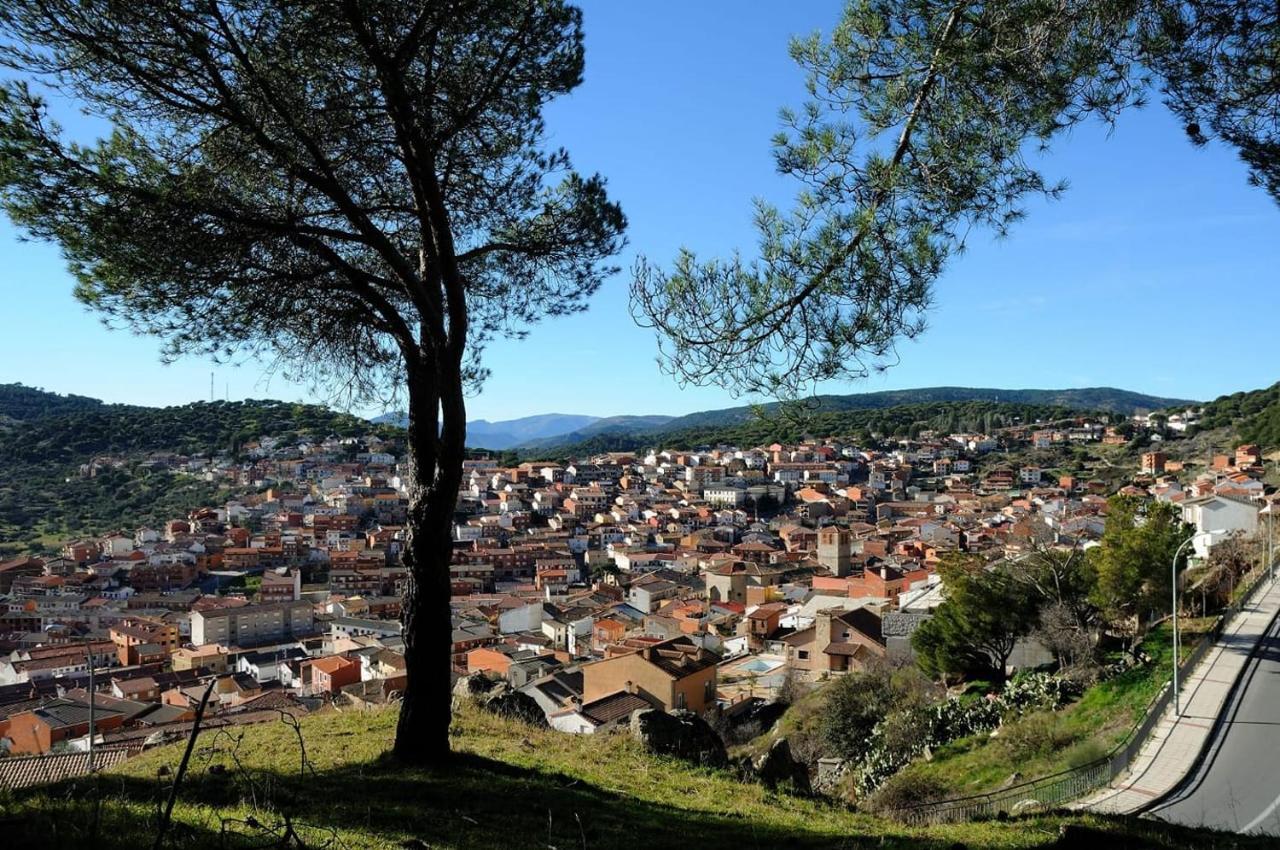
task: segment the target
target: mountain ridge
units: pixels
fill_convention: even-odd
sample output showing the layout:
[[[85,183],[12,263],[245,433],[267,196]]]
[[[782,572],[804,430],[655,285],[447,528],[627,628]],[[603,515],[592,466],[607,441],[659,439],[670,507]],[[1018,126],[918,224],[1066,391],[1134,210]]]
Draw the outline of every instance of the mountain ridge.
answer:
[[[601,437],[633,437],[698,428],[738,425],[753,420],[759,408],[767,413],[778,410],[778,402],[758,406],[748,405],[699,411],[679,416],[658,414],[602,416],[566,413],[545,413],[505,420],[476,419],[468,422],[467,445],[493,450],[550,448]],[[1053,389],[1009,389],[942,386],[818,396],[806,402],[818,412],[831,413],[933,403],[981,401],[1047,405],[1130,414],[1170,409],[1196,402],[1109,387]],[[0,385],[0,415],[19,420],[90,410],[133,410],[133,405],[110,405],[85,397],[52,393],[18,384]],[[405,413],[393,411],[372,418],[370,422],[405,427]]]
[[[1157,396],[1110,387],[1047,389],[1011,389],[955,387],[943,386],[849,394],[816,396],[806,403],[821,412],[880,409],[917,404],[974,401],[1002,402],[1059,406],[1083,410],[1100,410],[1132,415],[1197,403],[1191,400]],[[608,421],[603,419],[586,428],[512,446],[485,446],[489,448],[539,449],[575,443],[599,436],[641,436],[648,433],[669,432],[693,428],[742,424],[754,418],[759,408],[767,413],[776,411],[780,404],[773,402],[758,406],[748,405],[703,411],[672,417],[646,428],[627,427],[627,423],[604,424]],[[468,439],[475,446],[481,443]],[[610,417],[614,420],[626,417]]]

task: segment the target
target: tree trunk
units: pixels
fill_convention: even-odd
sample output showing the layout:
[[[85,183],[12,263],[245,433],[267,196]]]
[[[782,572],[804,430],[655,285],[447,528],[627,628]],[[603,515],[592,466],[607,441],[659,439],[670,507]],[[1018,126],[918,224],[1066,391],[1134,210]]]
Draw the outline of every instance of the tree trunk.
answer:
[[[451,650],[450,565],[453,553],[452,526],[461,475],[463,452],[461,440],[442,440],[439,429],[441,398],[439,375],[429,365],[408,368],[408,434],[409,502],[404,559],[408,574],[402,600],[402,621],[407,684],[403,694],[393,753],[402,763],[418,766],[434,766],[446,763],[450,755],[449,728],[451,717]],[[460,384],[455,398],[461,398]],[[446,392],[452,402],[454,393]]]

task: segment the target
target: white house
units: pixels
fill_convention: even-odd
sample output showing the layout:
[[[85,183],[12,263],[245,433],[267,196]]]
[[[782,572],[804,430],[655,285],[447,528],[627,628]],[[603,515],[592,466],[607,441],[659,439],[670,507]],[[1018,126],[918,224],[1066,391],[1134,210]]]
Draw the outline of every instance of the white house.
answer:
[[[1200,534],[1194,541],[1193,546],[1198,557],[1206,557],[1213,545],[1229,534],[1238,531],[1250,536],[1257,532],[1259,521],[1259,507],[1257,503],[1231,496],[1215,495],[1183,502],[1183,520],[1193,525]]]

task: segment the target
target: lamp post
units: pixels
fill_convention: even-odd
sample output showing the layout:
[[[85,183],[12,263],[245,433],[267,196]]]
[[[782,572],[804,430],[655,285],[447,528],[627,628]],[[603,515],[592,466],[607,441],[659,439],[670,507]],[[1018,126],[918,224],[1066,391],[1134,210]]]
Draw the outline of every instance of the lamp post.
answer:
[[[1278,494],[1274,493],[1270,496],[1265,497],[1266,505],[1260,510],[1267,515],[1267,541],[1266,554],[1269,580],[1274,582],[1276,577],[1275,572],[1274,533],[1274,525],[1273,521],[1275,505],[1275,500]]]
[[[1184,548],[1203,535],[1213,535],[1226,533],[1221,528],[1207,531],[1199,531],[1193,534],[1181,543],[1175,552],[1171,565],[1173,649],[1173,675],[1172,680],[1175,717],[1181,717],[1179,682],[1179,646],[1178,623],[1178,583],[1177,566],[1178,560]]]

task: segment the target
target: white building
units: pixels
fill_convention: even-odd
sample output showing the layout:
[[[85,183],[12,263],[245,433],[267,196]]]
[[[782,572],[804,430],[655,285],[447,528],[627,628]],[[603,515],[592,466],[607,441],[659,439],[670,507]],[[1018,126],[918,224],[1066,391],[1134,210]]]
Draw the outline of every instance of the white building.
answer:
[[[1215,495],[1187,501],[1183,505],[1183,519],[1194,526],[1199,534],[1193,544],[1197,557],[1205,558],[1214,544],[1233,532],[1241,532],[1247,536],[1257,533],[1259,521],[1259,505],[1251,501],[1230,496]]]

